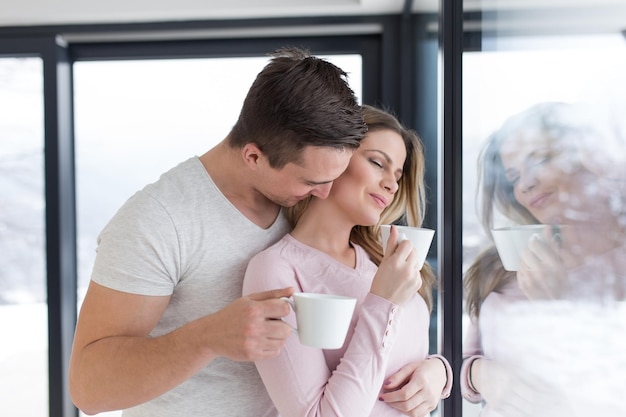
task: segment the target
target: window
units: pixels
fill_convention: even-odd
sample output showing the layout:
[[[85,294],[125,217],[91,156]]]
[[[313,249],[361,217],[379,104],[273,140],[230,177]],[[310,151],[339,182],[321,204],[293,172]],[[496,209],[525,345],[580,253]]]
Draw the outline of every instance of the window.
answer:
[[[560,168],[575,176],[577,161],[591,165],[598,154],[607,153],[623,162],[623,148],[607,140],[610,136],[618,143],[626,138],[626,83],[623,76],[626,70],[626,43],[620,33],[610,34],[483,37],[482,51],[464,53],[463,62],[463,262],[465,272],[481,251],[492,244],[481,226],[482,201],[475,201],[478,178],[477,165],[480,151],[490,135],[512,116],[541,103],[560,102],[581,105],[587,110],[568,120],[573,124],[551,129],[551,140],[591,118],[591,113],[597,112],[609,134],[595,137],[585,150],[571,154],[563,153],[575,140],[573,136],[559,145],[554,152],[561,154]],[[623,313],[620,309],[610,312],[595,304],[594,292],[576,294],[574,307],[569,299],[556,296],[558,301],[545,301],[532,304],[515,303],[512,299],[523,297],[523,302],[536,296],[507,286],[497,291],[501,294],[489,297],[489,306],[480,312],[480,339],[464,313],[464,350],[468,352],[477,347],[491,360],[511,370],[509,358],[524,368],[509,385],[503,378],[498,383],[503,392],[519,391],[527,370],[533,374],[531,385],[550,392],[546,399],[537,391],[530,391],[531,403],[518,403],[516,407],[529,407],[525,415],[559,415],[573,405],[579,410],[594,404],[593,415],[617,415],[622,408],[611,401],[610,396],[625,388],[624,381],[609,369],[600,379],[591,369],[605,369],[607,362],[619,367],[621,355],[611,349],[606,349],[607,345],[623,347],[626,343],[623,326],[615,326],[616,317]],[[599,189],[606,174],[585,186],[585,198],[598,203],[577,214],[581,222],[590,221],[610,204],[602,202]],[[528,180],[527,189],[538,187],[557,177],[540,174],[537,167],[524,163],[509,165],[522,171]],[[610,285],[615,285],[622,276],[599,266],[587,279],[591,286],[604,280]],[[574,379],[582,375],[592,392],[573,398],[566,393]],[[477,416],[484,407],[494,407],[485,394],[486,405],[463,401],[463,416]],[[579,207],[584,207],[575,191],[570,190],[567,199],[560,199],[572,214]],[[607,200],[618,206],[624,198],[617,181]],[[494,228],[518,223],[497,210]],[[483,385],[494,384],[493,374],[483,373]],[[543,217],[539,207],[530,209],[540,221]],[[487,285],[485,278],[489,271],[483,271],[481,283],[483,290]],[[544,279],[557,279],[553,269]],[[571,222],[578,230],[584,230],[577,222]],[[605,301],[613,297],[602,291]],[[569,218],[567,213],[557,218]],[[602,241],[611,239],[608,233]]]
[[[126,61],[83,61],[74,64],[75,117],[77,179],[78,253],[78,300],[80,305],[86,291],[94,261],[97,235],[126,199],[147,184],[156,181],[161,174],[189,157],[202,154],[225,138],[236,121],[247,91],[257,75],[267,62],[267,57],[246,57],[242,58],[217,58]],[[349,81],[357,97],[361,97],[361,55],[335,55],[325,57],[349,73]],[[121,410],[102,415],[120,416]]]
[[[48,415],[48,339],[46,289],[44,166],[43,157],[43,92],[42,61],[38,58],[0,58],[0,185],[0,291],[0,327],[2,331],[2,342],[0,346],[0,386],[3,392],[3,399],[0,405],[0,413],[4,415]]]
[[[97,235],[126,199],[147,184],[156,181],[161,174],[189,157],[202,154],[226,137],[237,118],[247,91],[257,75],[267,62],[267,57],[247,57],[243,58],[219,58],[124,61],[85,61],[74,63],[75,119],[77,182],[79,277],[79,304],[87,287],[94,259]],[[357,97],[361,97],[361,55],[334,55],[325,57],[349,73],[349,81]]]

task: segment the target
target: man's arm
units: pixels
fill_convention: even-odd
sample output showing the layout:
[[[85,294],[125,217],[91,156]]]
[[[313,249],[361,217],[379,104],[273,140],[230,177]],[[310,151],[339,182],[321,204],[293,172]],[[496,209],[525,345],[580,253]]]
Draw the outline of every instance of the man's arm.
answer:
[[[280,320],[271,320],[289,315],[289,306],[278,298],[292,295],[293,289],[274,290],[237,299],[218,312],[195,320],[165,335],[153,338],[148,336],[163,314],[169,301],[170,296],[141,296],[113,290],[92,282],[83,303],[75,335],[69,373],[71,396],[76,405],[88,414],[127,408],[146,402],[172,389],[192,376],[216,357],[224,356],[241,361],[255,360],[276,356],[291,333],[291,328]]]

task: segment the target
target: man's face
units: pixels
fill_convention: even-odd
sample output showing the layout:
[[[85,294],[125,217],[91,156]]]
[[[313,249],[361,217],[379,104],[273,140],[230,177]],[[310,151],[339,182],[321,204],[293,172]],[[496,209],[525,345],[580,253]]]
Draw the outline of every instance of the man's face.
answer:
[[[347,167],[353,152],[350,148],[342,150],[328,147],[319,147],[309,146],[303,149],[299,164],[291,162],[279,169],[271,168],[265,156],[260,164],[259,179],[257,189],[270,200],[284,207],[290,207],[311,195],[324,199],[328,196],[333,182]]]

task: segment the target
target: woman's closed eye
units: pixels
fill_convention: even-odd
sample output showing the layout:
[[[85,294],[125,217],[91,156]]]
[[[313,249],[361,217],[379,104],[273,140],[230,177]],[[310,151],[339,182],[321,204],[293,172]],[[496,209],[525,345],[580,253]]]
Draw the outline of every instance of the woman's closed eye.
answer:
[[[507,180],[511,186],[515,186],[519,181],[520,177],[519,176],[515,176],[513,177],[507,178]]]
[[[383,169],[385,167],[384,163],[379,160],[374,158],[370,158],[369,161],[373,164],[379,168]]]

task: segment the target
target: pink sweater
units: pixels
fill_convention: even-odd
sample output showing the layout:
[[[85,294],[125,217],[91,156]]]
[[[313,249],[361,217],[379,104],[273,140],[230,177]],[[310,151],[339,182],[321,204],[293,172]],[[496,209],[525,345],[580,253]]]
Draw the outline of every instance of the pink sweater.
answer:
[[[351,268],[338,262],[333,258],[286,235],[282,240],[253,258],[246,272],[243,289],[243,295],[292,285],[299,292],[327,293],[356,297],[357,305],[344,347],[336,350],[322,350],[301,345],[295,335],[291,336],[278,357],[256,362],[257,367],[272,400],[282,417],[345,416],[399,416],[403,414],[377,399],[385,379],[407,364],[428,358],[428,345],[429,312],[423,299],[418,294],[401,307],[368,292],[377,268],[362,248],[356,245],[356,268]],[[448,371],[448,381],[441,398],[448,397],[451,388],[453,374],[446,360],[438,355],[433,355],[443,360]],[[295,325],[293,312],[286,320]]]
[[[500,292],[494,292],[488,295],[481,306],[480,315],[478,323],[475,318],[470,319],[470,324],[466,332],[463,347],[463,355],[464,359],[460,374],[460,387],[462,396],[469,401],[473,403],[477,403],[482,401],[482,396],[472,388],[469,379],[469,369],[472,362],[476,359],[485,357],[490,358],[497,357],[498,341],[497,326],[492,326],[491,320],[497,317],[500,313],[514,302],[528,300],[518,285],[517,281],[513,280],[505,285]],[[484,412],[480,415],[489,415]]]
[[[469,367],[476,358],[483,358],[496,361],[514,376],[513,382],[501,387],[506,393],[495,408],[517,404],[523,392],[528,403],[523,405],[530,408],[525,415],[559,417],[578,415],[626,416],[626,404],[622,399],[626,386],[626,337],[626,305],[623,294],[626,259],[623,247],[594,258],[586,259],[582,266],[568,271],[568,282],[572,285],[564,300],[528,300],[515,281],[511,281],[499,292],[489,294],[482,304],[479,319],[471,321],[464,340],[464,360],[460,375],[461,394],[467,401],[478,403],[484,398],[469,385]],[[493,405],[485,402],[480,417],[508,415],[494,409]]]

